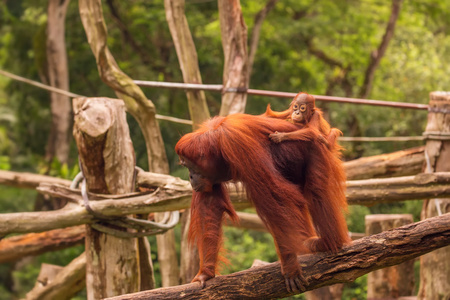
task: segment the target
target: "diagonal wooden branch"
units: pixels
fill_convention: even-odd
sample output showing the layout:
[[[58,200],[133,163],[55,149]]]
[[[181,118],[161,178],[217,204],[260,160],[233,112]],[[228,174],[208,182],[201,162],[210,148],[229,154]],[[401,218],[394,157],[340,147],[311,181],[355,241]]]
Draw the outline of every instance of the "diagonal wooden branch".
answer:
[[[392,8],[390,17],[383,36],[381,41],[377,49],[371,53],[370,61],[365,73],[364,80],[359,93],[359,98],[367,98],[372,88],[374,77],[375,72],[381,61],[394,34],[396,23],[399,16],[403,0],[392,0]]]
[[[90,1],[84,0],[79,0],[79,7],[80,15],[86,34],[89,43],[96,60],[100,76],[103,81],[114,90],[119,97],[124,101],[128,112],[136,119],[143,133],[146,144],[150,170],[159,173],[169,173],[168,164],[163,142],[158,123],[156,120],[156,110],[154,104],[148,99],[140,88],[135,84],[131,78],[120,69],[107,45],[107,39],[108,35],[103,15],[101,0]]]
[[[248,83],[250,81],[253,65],[258,47],[261,29],[264,21],[267,15],[275,6],[279,0],[268,0],[266,4],[263,9],[262,9],[255,15],[254,20],[254,25],[251,34],[249,54],[248,63]]]
[[[184,83],[192,83],[201,84],[202,80],[198,62],[197,53],[194,42],[185,13],[185,0],[165,0],[164,2],[166,17],[174,44],[183,78]],[[187,90],[188,105],[191,118],[194,124],[194,130],[210,116],[208,108],[204,91],[192,91]]]
[[[374,270],[398,264],[450,244],[450,213],[408,225],[392,230],[360,239],[345,247],[336,254],[322,253],[300,256],[299,261],[302,267],[307,281],[306,290],[310,290],[337,283],[350,282],[361,276]],[[167,299],[263,299],[282,298],[292,295],[287,292],[283,276],[281,274],[280,266],[278,262],[223,276],[217,277],[207,282],[205,288],[201,289],[198,282],[180,286],[165,288],[108,298],[112,300],[121,299],[121,300],[154,299],[162,300]]]
[[[450,197],[450,172],[438,172],[440,173],[421,174],[414,176],[353,181],[347,181],[347,200],[350,205],[372,205],[376,203],[384,203],[414,199],[437,198]],[[170,211],[184,209],[190,206],[192,191],[188,182],[183,183],[182,179],[175,179],[165,174],[171,183],[167,182],[167,186],[176,186],[178,190],[168,189],[163,187],[151,194],[138,195],[132,194],[121,198],[109,196],[103,196],[102,201],[91,201],[91,206],[93,210],[108,216],[122,216],[131,214]],[[42,212],[28,212],[5,214],[0,214],[0,236],[12,233],[20,233],[37,232],[94,222],[93,216],[89,214],[83,206],[71,204],[61,210]],[[42,193],[55,197],[65,198],[72,202],[81,203],[80,191],[56,185],[43,184],[37,189]],[[242,188],[229,187],[230,197],[237,210],[249,207],[250,203],[245,199],[245,193]],[[142,178],[153,174],[144,172],[137,177]],[[159,176],[158,181],[163,185],[163,176]],[[92,199],[99,198],[95,195],[91,195]],[[47,222],[42,222],[43,218]]]
[[[26,300],[41,300],[64,299],[71,299],[78,292],[84,288],[85,284],[86,255],[84,251],[80,256],[76,258],[65,267],[60,270],[52,280],[42,283],[38,281],[36,285],[26,296]]]

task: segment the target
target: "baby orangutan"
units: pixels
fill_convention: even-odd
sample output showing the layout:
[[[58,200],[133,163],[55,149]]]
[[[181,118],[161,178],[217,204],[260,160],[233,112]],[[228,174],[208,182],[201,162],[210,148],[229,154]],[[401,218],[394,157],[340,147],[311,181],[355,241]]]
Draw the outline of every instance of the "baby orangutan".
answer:
[[[300,92],[294,98],[290,105],[289,109],[281,112],[272,111],[269,104],[263,116],[280,119],[286,119],[299,126],[299,130],[291,132],[277,132],[270,134],[269,138],[274,142],[277,143],[290,140],[307,140],[309,137],[305,135],[308,129],[316,130],[320,132],[319,136],[331,151],[340,150],[340,146],[336,142],[338,136],[342,135],[342,132],[336,128],[331,128],[328,122],[323,117],[322,111],[315,106],[315,99],[313,96],[306,93]]]

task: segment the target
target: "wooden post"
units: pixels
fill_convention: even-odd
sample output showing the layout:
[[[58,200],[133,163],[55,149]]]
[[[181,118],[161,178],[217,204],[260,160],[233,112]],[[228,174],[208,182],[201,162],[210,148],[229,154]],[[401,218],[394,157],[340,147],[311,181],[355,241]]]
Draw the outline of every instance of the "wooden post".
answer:
[[[424,135],[430,136],[426,143],[425,152],[426,163],[425,172],[435,172],[450,171],[450,92],[431,92],[430,97],[428,121]],[[445,247],[421,257],[420,286],[418,297],[420,299],[449,299],[450,295],[450,247]],[[440,213],[444,214],[450,212],[450,199],[430,199],[424,201],[422,212],[422,219],[424,219],[436,216]]]
[[[224,90],[231,88],[241,88],[245,91],[248,86],[249,79],[248,76],[248,61],[247,38],[247,29],[240,4],[240,0],[218,0],[218,6],[222,43],[224,55],[223,86]],[[221,116],[237,113],[243,113],[245,109],[247,97],[247,92],[227,92],[222,94],[222,102],[220,112]]]
[[[368,274],[368,286],[367,299],[369,300],[382,299],[396,299],[402,296],[410,296],[414,294],[414,261],[411,260],[395,266],[377,270]],[[388,215],[380,214],[378,215],[368,215],[365,217],[366,235],[372,235],[408,224],[414,222],[411,214],[396,214]]]
[[[121,100],[102,98],[77,98],[72,101],[75,115],[74,135],[78,148],[80,161],[87,185],[88,191],[95,193],[108,194],[121,194],[131,192],[133,187],[135,160],[134,152],[127,125],[124,104]],[[86,252],[87,256],[86,277],[87,296],[89,300],[99,299],[139,291],[139,278],[137,244],[134,238],[125,239],[116,237],[97,231],[90,226],[86,226]]]

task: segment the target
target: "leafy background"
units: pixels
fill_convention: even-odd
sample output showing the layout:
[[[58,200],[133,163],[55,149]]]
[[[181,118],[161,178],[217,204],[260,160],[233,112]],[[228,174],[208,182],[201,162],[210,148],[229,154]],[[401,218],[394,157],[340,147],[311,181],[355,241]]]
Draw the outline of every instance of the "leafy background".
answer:
[[[282,0],[269,14],[263,25],[251,80],[251,88],[293,92],[304,91],[314,94],[326,94],[331,82],[342,74],[342,68],[348,69],[349,92],[336,85],[329,93],[335,96],[357,96],[372,52],[376,49],[382,37],[391,9],[390,2],[377,0],[345,1]],[[430,91],[449,90],[450,75],[450,1],[441,0],[412,0],[404,2],[393,39],[375,74],[375,80],[368,98],[392,101],[427,103]],[[166,21],[163,0],[132,0],[128,1],[104,1],[104,13],[109,33],[108,44],[121,69],[134,79],[182,82],[182,76]],[[0,76],[0,169],[41,173],[46,170],[52,175],[71,179],[78,170],[76,148],[72,140],[69,164],[52,162],[50,168],[44,158],[45,148],[50,128],[50,98],[48,92]],[[0,68],[37,81],[45,68],[45,37],[47,0],[6,0],[0,7]],[[317,102],[318,106],[326,109],[331,124],[344,132],[344,136],[417,136],[424,131],[427,115],[425,111]],[[221,84],[223,59],[216,0],[186,0],[186,13],[198,52],[199,63],[204,83]],[[101,81],[79,17],[77,1],[71,1],[66,18],[66,38],[70,77],[70,91],[81,95],[115,97],[114,92]],[[65,265],[84,250],[80,246],[27,259],[17,263],[0,265],[0,299],[14,299],[22,296],[33,287],[41,262]],[[226,246],[230,263],[223,270],[223,274],[249,268],[254,258],[270,261],[277,260],[272,238],[264,233],[226,228]],[[421,201],[409,201],[404,203],[369,207],[351,207],[348,217],[350,231],[364,232],[364,215],[372,213],[412,213],[415,220],[419,220]],[[183,91],[149,88],[144,88],[147,97],[155,103],[158,113],[188,119],[187,101]],[[35,192],[0,186],[0,213],[33,210],[37,196]],[[422,145],[422,142],[407,142],[381,143],[344,143],[346,160]],[[164,140],[172,174],[186,178],[187,173],[177,165],[178,158],[172,149],[181,135],[191,130],[190,126],[159,121]],[[249,95],[246,113],[261,114],[269,102],[276,111],[288,107],[289,100]],[[130,128],[139,166],[147,168],[145,145],[137,123],[129,117]],[[264,5],[263,1],[247,0],[241,2],[246,23],[251,34],[255,15]],[[366,278],[362,277],[345,288],[344,299],[366,299]],[[133,38],[133,45],[126,41],[105,2],[112,2]],[[309,44],[339,62],[342,67],[332,66],[308,51]],[[207,92],[207,100],[212,115],[218,114],[220,106],[220,94]],[[154,250],[155,273],[159,284],[157,254]],[[150,236],[151,244],[155,244],[155,238]],[[86,296],[81,293],[77,298],[82,299]]]

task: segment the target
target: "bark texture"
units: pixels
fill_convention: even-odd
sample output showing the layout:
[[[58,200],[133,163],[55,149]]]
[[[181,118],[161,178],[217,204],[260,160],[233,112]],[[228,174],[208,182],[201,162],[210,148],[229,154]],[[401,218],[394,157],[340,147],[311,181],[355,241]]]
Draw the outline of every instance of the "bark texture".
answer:
[[[124,101],[127,110],[138,122],[143,133],[146,142],[150,171],[168,174],[169,171],[167,159],[159,127],[155,117],[156,111],[153,103],[147,98],[139,87],[134,83],[132,79],[120,70],[116,62],[107,45],[107,31],[103,16],[101,0],[80,0],[79,3],[80,16],[92,51],[96,59],[97,65],[101,79],[114,90],[119,97]]]
[[[387,203],[415,199],[434,197],[450,197],[450,171],[445,173],[423,174],[412,176],[384,179],[378,179],[354,181],[347,181],[347,200],[350,205],[372,205],[376,203]],[[190,206],[192,192],[189,182],[166,175],[158,175],[152,184],[161,184],[161,187],[151,194],[134,194],[117,197],[110,195],[102,196],[96,195],[97,199],[105,200],[91,202],[91,206],[94,210],[110,216],[120,216],[130,214],[171,211],[184,209]],[[28,212],[4,214],[0,214],[0,236],[12,233],[20,233],[37,232],[89,223],[93,222],[93,218],[83,206],[71,204],[68,208],[49,212]],[[81,203],[82,199],[78,190],[72,190],[62,186],[42,184],[38,189],[42,193],[55,197],[63,198],[76,203]],[[244,190],[229,187],[230,197],[237,210],[250,207],[250,203],[246,200]],[[151,173],[144,172],[137,178],[152,177]],[[167,184],[168,190],[164,185],[163,178],[168,178]],[[43,218],[47,222],[42,222]]]
[[[116,62],[107,45],[107,32],[102,9],[101,0],[80,0],[79,3],[80,16],[90,45],[96,60],[101,79],[114,90],[118,97],[124,100],[127,110],[137,121],[142,131],[146,144],[148,162],[150,171],[166,174],[169,174],[169,167],[162,137],[156,117],[156,110],[154,105],[145,95],[132,79],[120,70]],[[148,271],[140,273],[141,288],[144,289],[151,287],[154,281],[153,270],[151,263],[151,256],[148,250],[151,249],[147,238],[139,238],[138,244],[140,256],[139,263],[143,265],[139,268]]]
[[[49,0],[48,5],[47,37],[46,46],[46,54],[47,60],[49,85],[69,92],[69,77],[65,38],[65,21],[67,9],[70,0]],[[69,154],[70,136],[70,127],[72,122],[70,97],[56,93],[51,93],[51,109],[52,121],[49,139],[47,143],[46,156],[47,161],[51,161],[55,157],[62,163],[67,163]]]
[[[374,270],[398,264],[450,244],[450,213],[442,216],[433,218],[360,239],[345,247],[336,254],[324,253],[309,255],[299,256],[299,261],[302,267],[307,283],[305,284],[306,290],[310,290],[337,283],[350,282],[363,275]],[[160,300],[169,299],[263,299],[282,298],[292,295],[287,292],[285,282],[280,269],[280,264],[277,262],[224,276],[217,277],[206,282],[206,287],[201,289],[199,282],[175,287],[163,288],[115,297],[110,299],[156,299]]]
[[[425,172],[437,172],[450,171],[450,140],[447,138],[450,133],[450,92],[432,92],[430,95],[430,106],[427,126],[425,132],[437,135],[444,135],[442,140],[428,140],[425,149],[428,160],[428,165]],[[419,299],[450,299],[450,246],[421,257],[421,277],[420,288],[418,296]],[[433,199],[425,200],[423,205],[422,214],[423,219],[429,218],[438,215],[439,211],[444,214],[450,211],[450,198],[444,199]]]
[[[56,299],[61,300],[69,300],[85,287],[86,254],[83,253],[64,268],[63,267],[53,266],[45,264],[42,265],[40,274],[37,282],[35,286],[25,297],[26,300],[52,300]]]
[[[349,161],[343,163],[347,176],[347,180],[355,180],[375,178],[396,177],[401,176],[416,175],[422,171],[424,162],[425,161],[424,152],[425,147],[423,146],[391,153],[361,158]]]
[[[75,98],[74,103],[75,122],[74,127],[74,136],[77,143],[81,168],[85,178],[88,191],[96,193],[109,194],[122,194],[131,192],[134,187],[134,172],[135,162],[134,151],[126,121],[125,107],[121,100],[98,98]],[[86,281],[87,296],[90,300],[103,298],[133,292],[139,291],[139,283],[138,252],[136,239],[123,239],[100,232],[90,226],[86,226]]]
[[[377,270],[368,274],[368,289],[367,298],[372,300],[383,299],[397,299],[402,296],[410,296],[414,295],[414,261],[410,260],[394,266]],[[372,235],[414,222],[411,214],[403,214],[399,215],[393,214],[391,215],[368,215],[365,217],[366,235]]]
[[[202,80],[198,62],[197,52],[194,43],[185,14],[185,0],[164,0],[166,17],[174,44],[182,73],[184,82],[201,84]],[[195,275],[188,266],[193,265],[198,265],[198,260],[195,260],[196,247],[187,247],[186,222],[189,223],[190,216],[189,209],[183,214],[182,223],[182,228],[180,266],[179,274],[175,266],[178,266],[176,256],[175,247],[172,243],[168,254],[164,252],[162,258],[167,257],[166,267],[171,273],[170,285],[178,284],[180,280],[184,284],[186,278],[192,279]],[[210,116],[204,91],[198,91],[188,90],[186,93],[188,101],[188,106],[194,130]],[[164,241],[165,238],[173,240],[173,231],[169,231],[172,237],[165,237],[165,235],[157,235],[158,247],[163,248],[158,246],[164,242],[166,251],[169,245],[169,241]],[[163,286],[167,286],[168,279],[164,280],[165,276],[163,271]]]
[[[175,47],[183,78],[184,83],[202,84],[201,74],[199,69],[197,53],[185,14],[185,0],[164,0],[166,17]],[[210,115],[206,101],[204,91],[198,91],[188,90],[186,92],[188,100],[188,105],[191,118],[194,124],[194,129],[204,121],[210,117]]]
[[[77,226],[61,229],[57,229],[40,233],[32,233],[24,235],[15,236],[0,240],[0,263],[13,262],[28,256],[35,256],[50,251],[54,251],[67,248],[82,243],[84,240],[85,234],[85,230],[84,226]]]
[[[248,88],[248,61],[247,38],[247,28],[243,16],[239,0],[218,0],[219,16],[220,20],[222,44],[224,55],[223,86],[224,89],[233,88],[242,88],[245,92],[226,92],[222,94],[222,102],[220,111],[220,115],[224,116],[235,113],[243,113],[245,110],[247,95],[245,89]]]

